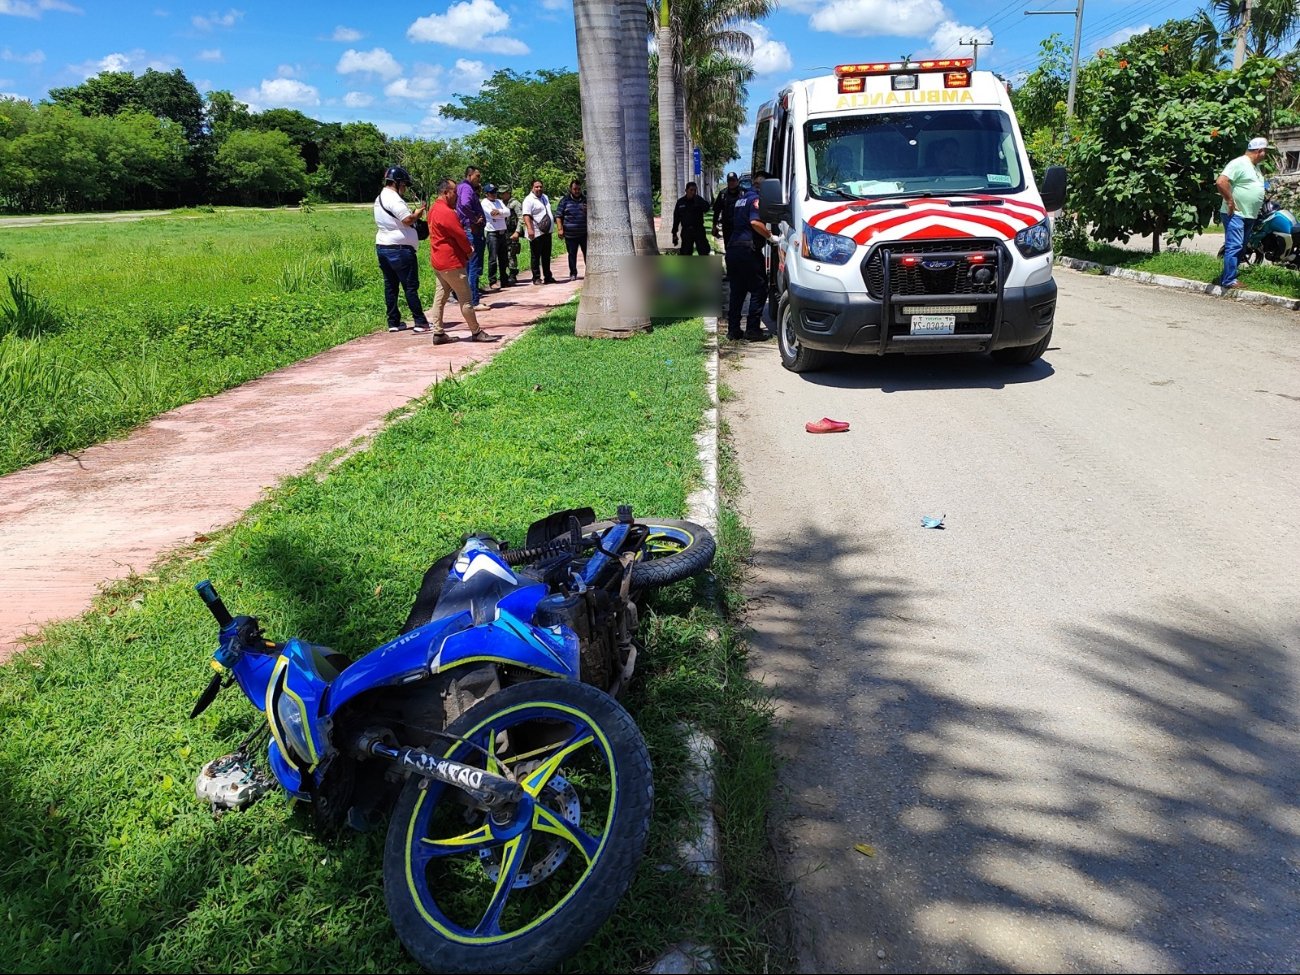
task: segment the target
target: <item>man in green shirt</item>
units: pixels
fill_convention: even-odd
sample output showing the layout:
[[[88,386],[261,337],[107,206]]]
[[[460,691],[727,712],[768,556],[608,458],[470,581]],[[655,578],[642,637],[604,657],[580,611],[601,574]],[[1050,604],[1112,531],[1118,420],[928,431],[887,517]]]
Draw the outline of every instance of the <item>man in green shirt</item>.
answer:
[[[1235,289],[1243,287],[1237,279],[1238,260],[1257,219],[1265,196],[1265,180],[1258,167],[1269,147],[1267,138],[1257,137],[1250,140],[1245,153],[1229,162],[1215,182],[1224,201],[1221,214],[1225,229],[1224,265],[1219,284],[1225,289]]]

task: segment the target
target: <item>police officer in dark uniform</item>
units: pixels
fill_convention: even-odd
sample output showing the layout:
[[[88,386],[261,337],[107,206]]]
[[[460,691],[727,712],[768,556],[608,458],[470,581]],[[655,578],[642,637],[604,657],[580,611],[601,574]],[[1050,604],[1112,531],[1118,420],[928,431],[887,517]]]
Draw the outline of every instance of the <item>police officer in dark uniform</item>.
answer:
[[[724,251],[731,234],[731,220],[735,204],[742,194],[739,178],[734,171],[727,175],[727,185],[717,194],[712,209],[712,232],[714,237],[724,239]]]
[[[685,188],[685,195],[677,200],[674,209],[672,232],[673,243],[677,245],[680,228],[682,241],[679,255],[688,256],[694,253],[707,257],[711,252],[704,224],[705,215],[710,208],[707,200],[699,196],[697,184],[689,181]]]
[[[767,300],[767,279],[764,257],[767,246],[773,239],[771,231],[759,217],[759,199],[758,188],[767,174],[757,170],[752,176],[752,188],[739,196],[732,208],[731,230],[726,249],[726,265],[730,289],[730,300],[727,337],[732,340],[762,341],[771,337],[762,327],[761,318]],[[747,294],[750,299],[747,326],[742,335],[741,316]]]

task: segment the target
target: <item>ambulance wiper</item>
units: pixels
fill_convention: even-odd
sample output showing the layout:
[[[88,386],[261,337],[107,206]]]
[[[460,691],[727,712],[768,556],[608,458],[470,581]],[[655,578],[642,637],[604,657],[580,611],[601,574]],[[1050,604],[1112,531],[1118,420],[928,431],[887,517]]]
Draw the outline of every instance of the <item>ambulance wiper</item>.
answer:
[[[1005,201],[998,199],[974,199],[970,200],[961,200],[949,201],[949,207],[955,207],[994,206],[1001,206],[1005,205]]]

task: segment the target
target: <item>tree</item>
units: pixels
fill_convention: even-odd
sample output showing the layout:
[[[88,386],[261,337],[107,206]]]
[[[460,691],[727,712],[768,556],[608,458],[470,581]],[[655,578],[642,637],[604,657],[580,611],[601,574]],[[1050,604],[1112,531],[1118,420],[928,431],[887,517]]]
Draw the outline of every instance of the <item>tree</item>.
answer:
[[[575,333],[591,337],[627,337],[650,326],[643,308],[629,307],[627,280],[621,277],[625,264],[636,257],[630,228],[627,183],[623,173],[624,111],[619,100],[608,95],[618,89],[623,62],[619,53],[623,29],[620,5],[594,0],[573,0],[581,86],[582,133],[587,147],[587,176],[590,204],[588,230],[590,247],[586,278],[578,308]]]
[[[648,51],[645,41],[645,13],[643,0],[620,0],[621,23],[622,87],[621,91],[624,113],[625,161],[629,201],[629,223],[632,231],[634,248],[639,257],[657,253],[653,221],[653,188],[651,170],[650,88]]]
[[[1219,200],[1212,178],[1258,128],[1272,83],[1281,68],[1277,61],[1252,57],[1239,72],[1167,72],[1167,50],[1141,35],[1109,52],[1103,52],[1089,65],[1083,79],[1091,109],[1069,148],[1073,203],[1097,240],[1128,239],[1134,235],[1152,234],[1154,252],[1158,252],[1162,235],[1176,242],[1198,233],[1208,222]]]
[[[382,175],[387,164],[388,147],[385,135],[371,123],[356,122],[321,127],[321,170],[327,170],[330,176],[328,183],[324,184],[325,194],[329,199],[355,202],[373,198],[382,182]]]
[[[1300,5],[1294,0],[1252,0],[1250,18],[1246,41],[1247,53],[1259,57],[1274,57],[1283,52],[1284,47],[1293,39],[1300,28]],[[1223,47],[1226,51],[1233,46],[1244,15],[1245,5],[1244,0],[1213,0],[1212,5],[1222,27]]]
[[[494,73],[476,95],[458,95],[456,104],[444,105],[439,113],[444,117],[472,123],[481,127],[501,130],[516,129],[523,133],[520,152],[530,169],[536,170],[548,164],[559,172],[581,174],[585,167],[578,74],[570,71],[543,70],[521,74],[506,68]]]
[[[137,96],[137,86],[134,74],[128,71],[104,71],[77,86],[50,89],[49,98],[55,104],[70,108],[86,116],[109,116],[114,115],[135,103]]]
[[[280,131],[239,130],[231,133],[216,154],[213,172],[219,186],[247,204],[270,200],[278,204],[288,197],[293,203],[300,199],[306,184],[305,164],[300,153],[285,133]]]
[[[320,164],[320,135],[321,123],[297,110],[282,108],[273,108],[251,116],[248,122],[250,128],[264,132],[277,131],[284,133],[298,150],[304,161],[306,173],[313,173]]]

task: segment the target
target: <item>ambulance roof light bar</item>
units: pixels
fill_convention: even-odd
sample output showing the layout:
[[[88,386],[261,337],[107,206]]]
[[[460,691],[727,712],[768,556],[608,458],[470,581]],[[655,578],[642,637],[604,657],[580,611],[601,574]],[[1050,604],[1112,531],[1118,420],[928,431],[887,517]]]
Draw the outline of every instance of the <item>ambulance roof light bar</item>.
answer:
[[[834,69],[835,75],[840,78],[867,75],[892,74],[896,73],[945,72],[967,70],[971,69],[974,63],[974,58],[958,58],[954,59],[930,59],[917,61],[860,63],[837,65]]]

